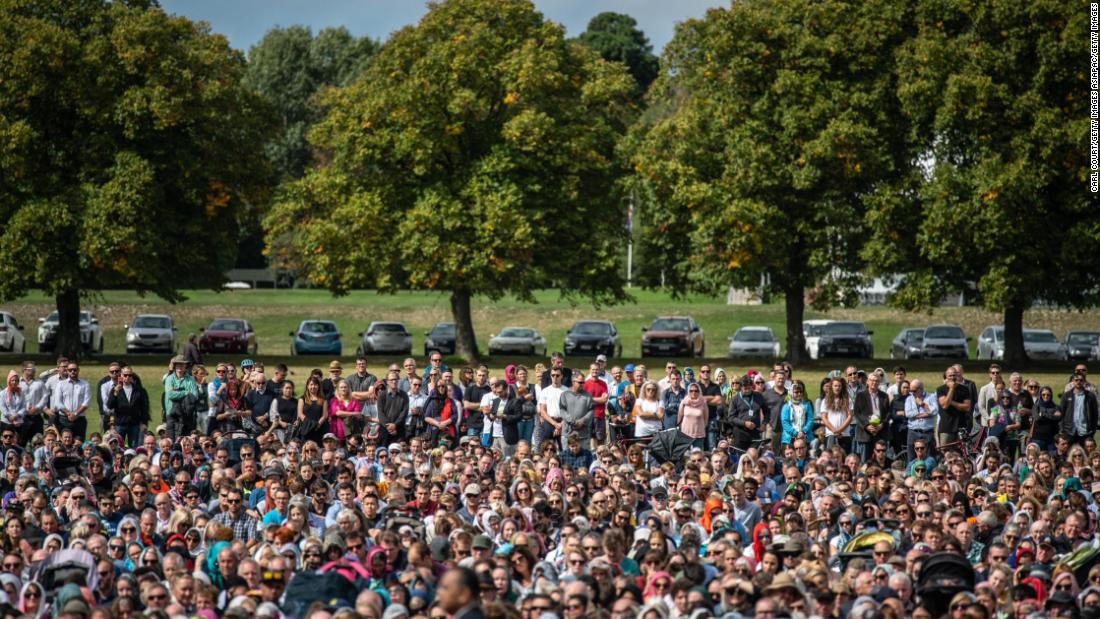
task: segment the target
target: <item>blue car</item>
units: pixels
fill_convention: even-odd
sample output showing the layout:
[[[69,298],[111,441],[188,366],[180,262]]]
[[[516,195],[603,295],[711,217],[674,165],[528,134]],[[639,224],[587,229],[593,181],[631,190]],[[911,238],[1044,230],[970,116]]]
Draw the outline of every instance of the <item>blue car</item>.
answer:
[[[291,332],[289,336],[293,338],[290,350],[290,355],[320,354],[340,356],[342,352],[342,344],[337,326],[334,322],[321,320],[306,320],[301,322],[296,332]]]

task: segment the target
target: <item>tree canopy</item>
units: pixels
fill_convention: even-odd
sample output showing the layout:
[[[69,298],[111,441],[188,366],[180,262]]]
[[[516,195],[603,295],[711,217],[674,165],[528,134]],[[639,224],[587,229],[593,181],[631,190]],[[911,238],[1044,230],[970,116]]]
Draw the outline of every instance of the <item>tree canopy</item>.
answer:
[[[645,93],[657,76],[659,63],[646,36],[637,26],[636,20],[628,15],[612,12],[603,12],[592,18],[578,40],[596,51],[606,60],[621,62],[627,66],[641,93]]]
[[[974,286],[987,309],[1004,311],[1006,363],[1023,362],[1022,313],[1035,302],[1051,302],[1075,308],[1095,304],[1100,290],[1100,211],[1088,190],[1088,99],[1084,96],[1088,17],[1080,7],[1051,0],[931,0],[916,3],[917,32],[898,49],[899,94],[927,168],[913,176],[896,198],[879,203],[871,214],[876,239],[864,252],[879,272],[906,274],[895,303],[910,308],[926,308],[946,292]]]
[[[628,104],[633,85],[623,66],[605,61],[587,47],[565,40],[561,26],[545,20],[526,0],[449,0],[432,5],[419,24],[396,31],[356,82],[325,94],[327,113],[310,134],[311,144],[325,155],[302,179],[286,185],[265,223],[275,260],[289,261],[312,280],[338,294],[355,287],[431,289],[450,292],[459,355],[477,356],[469,305],[472,294],[498,298],[508,294],[530,301],[536,288],[557,288],[567,297],[584,296],[600,304],[626,298],[615,260],[623,238],[604,224],[624,219],[624,202],[617,195],[616,182],[623,173],[614,149],[629,120]]]
[[[78,312],[81,292],[122,285],[177,302],[181,289],[219,285],[235,257],[238,216],[242,203],[263,201],[265,167],[254,146],[265,139],[263,103],[240,86],[244,58],[205,26],[165,13],[151,1],[63,0],[0,0],[0,220],[7,222],[0,236],[0,298],[13,299],[34,286],[56,297],[60,315],[59,352],[77,354],[79,346]]]
[[[828,0],[808,4],[797,0],[751,0],[708,11],[704,18],[681,23],[663,58],[663,72],[650,92],[652,106],[665,105],[670,112],[638,128],[631,147],[645,196],[643,253],[665,270],[667,284],[677,290],[718,291],[730,285],[764,289],[786,295],[788,355],[797,362],[805,355],[801,325],[806,291],[813,289],[816,303],[823,307],[850,299],[860,271],[859,250],[866,229],[862,223],[867,203],[881,184],[905,171],[908,157],[893,68],[893,51],[906,35],[906,8],[886,1],[853,2]]]

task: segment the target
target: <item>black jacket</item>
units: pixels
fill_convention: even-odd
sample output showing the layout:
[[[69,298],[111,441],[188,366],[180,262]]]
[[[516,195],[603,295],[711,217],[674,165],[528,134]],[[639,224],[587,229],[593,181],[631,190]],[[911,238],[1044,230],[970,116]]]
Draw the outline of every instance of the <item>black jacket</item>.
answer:
[[[888,435],[883,431],[873,436],[864,429],[870,422],[873,412],[871,397],[877,398],[878,402],[879,417],[882,422],[881,427],[885,428],[891,411],[887,395],[880,390],[876,390],[873,394],[868,390],[858,392],[855,400],[853,414],[856,425],[854,437],[856,442],[865,443],[873,440],[886,439]]]
[[[503,432],[504,442],[508,445],[517,445],[520,439],[519,432],[519,424],[524,420],[523,407],[526,400],[518,397],[509,397],[505,405],[504,412],[501,420]]]
[[[1077,436],[1076,423],[1073,417],[1074,411],[1074,394],[1072,390],[1062,394],[1059,408],[1062,410],[1061,431],[1071,436]],[[1085,398],[1084,411],[1086,419],[1087,436],[1091,436],[1096,433],[1098,422],[1098,403],[1096,395],[1089,391],[1083,392]]]
[[[760,439],[762,435],[762,426],[764,422],[763,404],[762,399],[758,394],[754,393],[745,398],[740,394],[732,396],[729,405],[729,413],[727,417],[727,424],[732,430],[732,434],[736,447],[743,450],[751,446],[752,442]],[[751,430],[745,427],[746,422],[752,421],[755,427]]]
[[[148,394],[142,387],[134,385],[128,399],[124,389],[119,389],[117,393],[112,389],[108,396],[107,407],[115,411],[115,423],[119,425],[148,424],[150,420],[150,411]]]
[[[406,392],[398,390],[395,391],[387,390],[380,395],[377,402],[379,419],[380,423],[385,424],[395,424],[402,432],[408,415],[410,406],[408,394]]]

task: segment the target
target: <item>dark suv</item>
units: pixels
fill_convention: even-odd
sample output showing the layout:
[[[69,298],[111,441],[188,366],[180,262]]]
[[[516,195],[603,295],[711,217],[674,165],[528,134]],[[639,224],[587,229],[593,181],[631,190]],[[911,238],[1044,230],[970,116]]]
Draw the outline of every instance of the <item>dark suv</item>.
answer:
[[[870,336],[874,333],[868,330],[863,322],[855,321],[834,321],[826,324],[822,328],[819,343],[819,358],[830,357],[848,357],[873,358],[873,347]]]
[[[587,353],[602,354],[611,357],[621,356],[622,348],[618,333],[613,323],[605,321],[577,321],[570,329],[565,336],[563,345],[564,353],[568,356]]]

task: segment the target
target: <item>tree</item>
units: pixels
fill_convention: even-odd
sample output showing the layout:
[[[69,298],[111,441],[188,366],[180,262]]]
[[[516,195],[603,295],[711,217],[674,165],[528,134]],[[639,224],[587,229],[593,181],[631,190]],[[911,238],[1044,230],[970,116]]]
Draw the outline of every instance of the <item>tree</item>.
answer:
[[[365,70],[379,46],[370,37],[356,38],[343,27],[322,29],[315,38],[308,27],[273,28],[249,51],[247,68],[242,82],[245,86],[261,94],[274,109],[278,123],[277,132],[265,147],[277,182],[301,178],[314,155],[307,139],[308,130],[324,115],[316,94],[327,87],[348,85]]]
[[[266,138],[262,103],[239,86],[244,58],[204,25],[164,13],[152,0],[0,0],[0,219],[6,222],[0,241],[0,299],[13,299],[36,287],[54,296],[59,314],[58,352],[75,357],[80,353],[79,310],[81,297],[99,288],[125,286],[178,302],[181,288],[219,285],[235,256],[237,217],[241,203],[263,200],[264,167],[253,146]]]
[[[878,187],[908,169],[904,125],[901,121],[891,54],[906,36],[906,8],[884,0],[866,2],[778,0],[750,0],[707,12],[704,18],[681,23],[662,60],[663,71],[650,92],[653,105],[668,106],[669,112],[638,128],[633,136],[639,182],[649,194],[642,241],[646,255],[659,257],[667,285],[677,292],[696,290],[715,292],[732,285],[783,294],[786,303],[787,349],[791,361],[802,362],[806,355],[802,326],[807,289],[818,308],[853,300],[860,267],[859,252],[864,236],[863,213]]]
[[[383,291],[410,288],[449,291],[459,354],[470,359],[478,355],[470,310],[470,297],[479,294],[496,300],[507,294],[532,302],[535,289],[556,287],[567,299],[584,296],[599,304],[627,298],[614,259],[623,235],[611,222],[624,220],[624,203],[616,193],[616,181],[623,173],[613,148],[629,121],[627,107],[633,85],[622,66],[601,60],[592,50],[565,40],[561,27],[545,20],[527,0],[449,0],[433,4],[419,24],[395,32],[359,79],[351,86],[326,93],[327,116],[310,133],[311,144],[325,155],[301,180],[287,184],[265,222],[273,257],[290,262],[313,281],[339,295],[354,287],[373,287]]]
[[[639,92],[644,94],[657,76],[659,63],[646,36],[637,26],[636,20],[628,15],[611,12],[602,12],[591,19],[586,30],[578,37],[579,41],[595,50],[606,60],[621,62],[626,65],[638,86]]]
[[[277,124],[275,132],[263,147],[271,166],[271,186],[302,177],[314,154],[307,138],[308,131],[324,114],[318,100],[318,93],[329,87],[347,85],[362,73],[379,47],[378,43],[369,37],[356,38],[343,27],[322,29],[315,37],[307,26],[293,26],[272,29],[249,51],[247,68],[243,77],[244,86],[262,95],[274,112]],[[263,213],[256,209],[249,209],[242,219],[238,266],[257,269],[266,265],[262,224]]]
[[[948,291],[974,285],[987,309],[1004,312],[1005,362],[1016,365],[1026,360],[1022,335],[1023,312],[1038,300],[1077,308],[1095,304],[1100,290],[1100,255],[1094,250],[1100,240],[1100,212],[1088,189],[1088,99],[1083,94],[1089,16],[1080,7],[1051,0],[930,0],[916,3],[917,34],[898,51],[899,93],[926,165],[894,199],[885,200],[871,213],[876,241],[868,245],[867,255],[880,272],[906,274],[893,303],[909,308],[925,308]]]

